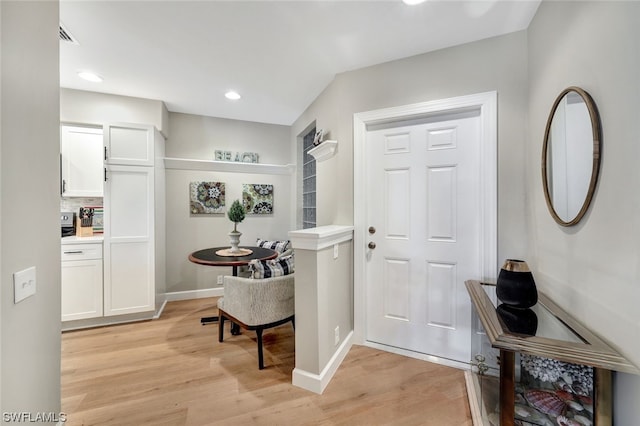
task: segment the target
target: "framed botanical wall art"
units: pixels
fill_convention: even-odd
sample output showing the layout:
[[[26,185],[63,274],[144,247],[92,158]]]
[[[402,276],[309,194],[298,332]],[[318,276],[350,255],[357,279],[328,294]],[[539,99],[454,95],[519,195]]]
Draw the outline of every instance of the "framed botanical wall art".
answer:
[[[213,214],[224,213],[225,201],[225,183],[221,182],[190,182],[190,214]]]
[[[273,193],[274,189],[273,185],[267,184],[243,184],[243,194],[242,192],[243,205],[247,214],[273,214]]]

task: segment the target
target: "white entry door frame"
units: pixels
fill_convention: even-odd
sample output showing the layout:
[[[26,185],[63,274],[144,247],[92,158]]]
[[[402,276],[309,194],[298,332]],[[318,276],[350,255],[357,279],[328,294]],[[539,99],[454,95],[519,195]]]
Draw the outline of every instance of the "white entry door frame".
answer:
[[[498,269],[497,256],[497,92],[493,91],[477,94],[358,113],[354,114],[354,285],[354,343],[367,345],[366,288],[367,244],[368,240],[367,205],[367,154],[366,147],[368,126],[383,124],[426,117],[434,114],[453,113],[475,110],[480,110],[480,153],[479,163],[480,169],[481,207],[478,213],[481,223],[482,245],[480,249],[482,276],[467,278],[494,281]]]

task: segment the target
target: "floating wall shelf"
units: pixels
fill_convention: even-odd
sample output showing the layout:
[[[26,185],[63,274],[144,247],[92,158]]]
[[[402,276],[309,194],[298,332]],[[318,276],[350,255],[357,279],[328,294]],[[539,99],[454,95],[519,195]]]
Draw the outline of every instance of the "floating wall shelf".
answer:
[[[314,157],[318,161],[323,161],[334,156],[337,149],[338,142],[335,140],[325,140],[317,146],[309,150],[308,153]]]
[[[165,168],[176,170],[189,170],[212,171],[225,172],[248,173],[262,174],[283,175],[289,175],[293,173],[295,166],[290,164],[286,165],[280,165],[256,163],[231,162],[221,161],[174,158],[165,158]]]

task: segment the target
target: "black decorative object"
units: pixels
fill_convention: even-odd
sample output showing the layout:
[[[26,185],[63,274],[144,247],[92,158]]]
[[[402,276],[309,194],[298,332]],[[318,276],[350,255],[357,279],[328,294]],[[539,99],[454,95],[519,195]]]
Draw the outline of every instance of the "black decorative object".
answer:
[[[504,264],[498,276],[496,291],[498,299],[507,305],[517,308],[523,309],[532,307],[536,304],[538,299],[537,290],[532,274],[526,262],[522,260],[512,259],[507,259]]]
[[[510,332],[534,336],[536,332],[538,324],[538,319],[536,313],[530,309],[523,309],[504,304],[500,304],[496,309],[498,315],[506,327]]]

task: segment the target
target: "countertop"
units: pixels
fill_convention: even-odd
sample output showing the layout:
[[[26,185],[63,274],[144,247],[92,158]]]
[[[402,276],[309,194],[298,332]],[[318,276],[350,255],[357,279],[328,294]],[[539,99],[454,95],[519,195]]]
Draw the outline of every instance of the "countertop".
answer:
[[[86,237],[69,236],[61,238],[61,245],[73,244],[92,243],[103,243],[103,234],[97,234],[97,235]]]

